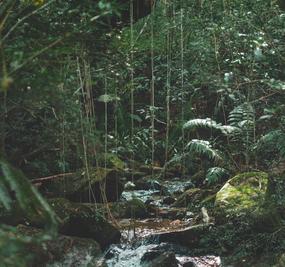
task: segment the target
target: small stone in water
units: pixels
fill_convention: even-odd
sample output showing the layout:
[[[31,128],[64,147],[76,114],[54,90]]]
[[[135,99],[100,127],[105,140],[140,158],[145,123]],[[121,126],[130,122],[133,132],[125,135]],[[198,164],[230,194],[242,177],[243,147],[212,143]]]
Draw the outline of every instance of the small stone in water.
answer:
[[[190,218],[194,216],[194,213],[190,211],[187,211],[186,214],[186,218]]]
[[[162,204],[169,205],[173,204],[176,200],[174,197],[168,196],[166,197],[162,200],[162,203],[164,203]]]
[[[129,182],[126,183],[124,187],[126,191],[127,190],[131,190],[135,189],[136,185],[135,187],[135,184],[129,181]]]
[[[196,267],[195,263],[193,262],[187,262],[183,264],[182,267]]]

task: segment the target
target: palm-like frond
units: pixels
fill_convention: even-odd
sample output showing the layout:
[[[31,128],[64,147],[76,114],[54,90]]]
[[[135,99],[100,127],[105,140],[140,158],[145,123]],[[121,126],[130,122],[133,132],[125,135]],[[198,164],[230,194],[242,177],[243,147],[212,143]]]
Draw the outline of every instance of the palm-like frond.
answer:
[[[27,218],[43,218],[47,225],[48,229],[52,234],[55,233],[57,223],[56,216],[47,203],[39,193],[28,180],[21,171],[18,170],[13,167],[4,159],[0,158],[0,171],[4,175],[0,179],[0,201],[6,209],[11,209],[12,200],[10,196],[9,192],[13,192],[15,194],[16,200],[18,204],[26,214]]]
[[[281,130],[273,130],[275,131],[271,131],[259,139],[259,140],[256,147],[257,150],[261,150],[266,146],[270,146],[270,147],[275,149],[279,153],[280,157],[285,158],[285,133]]]
[[[245,103],[236,107],[230,112],[229,117],[229,122],[231,126],[235,126],[236,127],[241,128],[249,126],[253,126],[252,125],[255,119],[255,114],[253,106],[249,103]]]
[[[218,124],[213,120],[209,118],[205,118],[207,119],[194,119],[190,120],[183,125],[183,129],[192,130],[194,130],[198,128],[203,128],[214,129],[220,126],[219,124]]]
[[[194,130],[203,128],[204,129],[214,130],[219,132],[225,135],[229,135],[235,132],[239,131],[240,130],[236,127],[228,125],[223,125],[209,118],[205,118],[207,119],[194,119],[190,120],[183,125],[183,129],[192,131]]]
[[[206,180],[209,184],[213,184],[219,182],[217,181],[221,181],[223,178],[227,178],[229,175],[229,174],[228,170],[225,169],[220,167],[211,167],[213,168],[209,168],[206,175]]]
[[[203,140],[192,139],[187,145],[187,147],[189,151],[189,153],[193,154],[197,154],[201,156],[206,156],[207,158],[216,162],[221,162],[222,160],[222,158],[219,152],[211,146],[210,142]]]

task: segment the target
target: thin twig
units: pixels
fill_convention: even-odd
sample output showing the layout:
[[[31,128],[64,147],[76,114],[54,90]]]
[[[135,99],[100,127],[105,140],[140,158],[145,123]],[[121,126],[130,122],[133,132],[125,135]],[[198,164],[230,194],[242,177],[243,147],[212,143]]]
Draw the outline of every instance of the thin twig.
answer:
[[[41,10],[45,8],[57,0],[51,0],[51,1],[43,5],[37,9],[33,11],[17,21],[10,29],[7,33],[0,41],[1,43],[5,43],[4,42],[18,26],[27,19],[33,15],[37,13]]]
[[[8,74],[10,76],[11,75],[23,67],[31,61],[49,49],[56,45],[64,39],[64,37],[61,38],[53,42],[36,53],[30,57],[24,62],[16,68],[13,70]]]

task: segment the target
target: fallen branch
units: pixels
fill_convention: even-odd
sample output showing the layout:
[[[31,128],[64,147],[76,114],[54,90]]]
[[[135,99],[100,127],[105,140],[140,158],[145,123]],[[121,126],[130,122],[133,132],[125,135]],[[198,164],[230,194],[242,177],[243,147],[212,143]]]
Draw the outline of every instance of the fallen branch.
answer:
[[[74,173],[61,173],[63,174],[59,174],[46,177],[32,179],[31,182],[33,184],[39,183],[47,181],[56,179],[64,177],[66,177],[74,175]]]

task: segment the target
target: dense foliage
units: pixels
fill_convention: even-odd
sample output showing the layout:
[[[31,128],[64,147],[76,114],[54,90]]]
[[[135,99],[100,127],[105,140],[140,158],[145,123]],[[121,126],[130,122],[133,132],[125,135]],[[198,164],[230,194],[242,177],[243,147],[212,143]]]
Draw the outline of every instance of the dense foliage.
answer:
[[[51,231],[56,228],[56,217],[46,202],[30,183],[30,179],[65,173],[81,172],[83,176],[90,176],[89,169],[95,167],[105,167],[118,157],[131,167],[134,162],[159,167],[179,169],[181,176],[188,177],[202,171],[201,183],[210,187],[226,182],[229,177],[237,173],[254,170],[271,170],[285,159],[285,78],[284,74],[285,50],[285,22],[284,1],[262,0],[223,0],[203,1],[169,0],[153,1],[153,7],[146,1],[148,9],[137,14],[130,10],[136,2],[99,0],[70,1],[42,0],[27,1],[15,0],[5,0],[0,3],[0,199],[4,208],[10,209],[16,201],[29,216],[44,216]],[[0,237],[9,231],[5,226],[0,232]],[[29,242],[24,238],[21,242]]]

